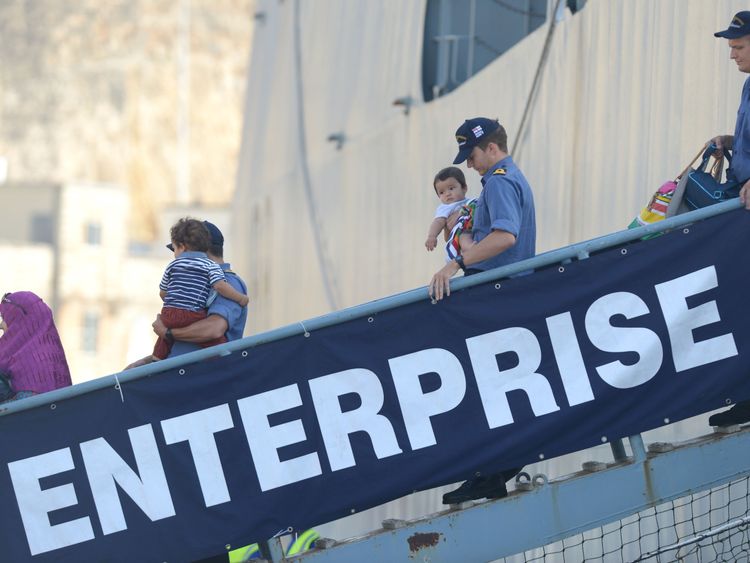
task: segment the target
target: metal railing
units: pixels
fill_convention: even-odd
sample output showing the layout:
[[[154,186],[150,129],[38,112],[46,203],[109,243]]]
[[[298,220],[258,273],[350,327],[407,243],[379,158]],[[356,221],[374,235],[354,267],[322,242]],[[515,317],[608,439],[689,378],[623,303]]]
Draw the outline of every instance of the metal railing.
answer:
[[[262,344],[302,334],[420,301],[430,299],[427,287],[415,289],[281,327],[262,333],[135,368],[6,404],[0,406],[0,416],[54,403],[101,389],[118,388],[120,384],[215,357],[227,355]],[[460,277],[451,281],[451,290],[457,290],[512,276],[525,271],[587,258],[591,253],[637,240],[645,236],[670,230],[740,208],[742,203],[737,199],[732,199],[712,206],[669,218],[643,227],[623,230],[540,254],[527,260],[467,277]]]

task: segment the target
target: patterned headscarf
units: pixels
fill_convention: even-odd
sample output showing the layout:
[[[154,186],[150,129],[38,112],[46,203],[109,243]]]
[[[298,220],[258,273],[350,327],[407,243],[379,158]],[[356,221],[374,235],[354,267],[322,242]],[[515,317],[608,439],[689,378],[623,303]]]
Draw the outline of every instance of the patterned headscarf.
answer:
[[[0,370],[10,376],[14,391],[40,393],[71,385],[71,377],[63,348],[50,309],[38,296],[31,292],[15,292],[4,295],[0,300],[0,314],[7,327],[4,334],[0,338]]]

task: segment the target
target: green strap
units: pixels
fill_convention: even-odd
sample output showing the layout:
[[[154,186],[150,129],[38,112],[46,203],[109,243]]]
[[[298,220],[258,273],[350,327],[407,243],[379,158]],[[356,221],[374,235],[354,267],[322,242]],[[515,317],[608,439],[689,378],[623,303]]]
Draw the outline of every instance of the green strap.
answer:
[[[244,546],[231,551],[228,553],[229,563],[242,563],[249,560],[255,554],[259,551],[258,543],[254,543],[247,546]]]
[[[316,540],[321,536],[313,529],[310,529],[301,534],[291,545],[287,551],[287,555],[294,555],[309,550],[312,544]]]

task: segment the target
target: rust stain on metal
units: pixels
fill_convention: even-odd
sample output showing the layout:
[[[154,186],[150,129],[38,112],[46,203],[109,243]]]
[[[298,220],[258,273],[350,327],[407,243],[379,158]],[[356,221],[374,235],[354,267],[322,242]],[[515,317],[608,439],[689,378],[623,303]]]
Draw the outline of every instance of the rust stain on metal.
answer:
[[[441,534],[439,533],[416,533],[408,538],[409,548],[411,552],[415,552],[421,549],[435,546],[438,544]]]
[[[651,502],[655,502],[658,498],[655,492],[652,479],[652,470],[650,460],[646,459],[643,463],[644,482],[646,498]]]

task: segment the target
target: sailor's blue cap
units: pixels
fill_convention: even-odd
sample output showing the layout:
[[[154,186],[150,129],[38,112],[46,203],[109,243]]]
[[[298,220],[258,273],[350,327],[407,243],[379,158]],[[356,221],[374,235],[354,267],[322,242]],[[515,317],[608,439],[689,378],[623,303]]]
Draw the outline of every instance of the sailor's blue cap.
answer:
[[[714,34],[715,36],[730,39],[736,39],[750,34],[750,11],[741,11],[734,16],[727,29]]]
[[[478,145],[482,138],[498,129],[500,125],[498,121],[481,117],[466,120],[456,131],[455,136],[458,143],[459,151],[452,164],[459,164],[465,161],[472,151],[474,147]]]

